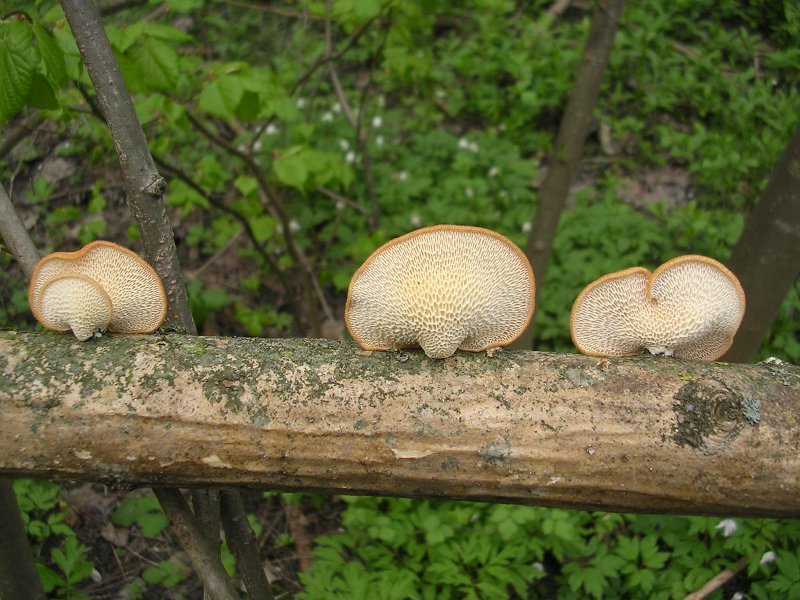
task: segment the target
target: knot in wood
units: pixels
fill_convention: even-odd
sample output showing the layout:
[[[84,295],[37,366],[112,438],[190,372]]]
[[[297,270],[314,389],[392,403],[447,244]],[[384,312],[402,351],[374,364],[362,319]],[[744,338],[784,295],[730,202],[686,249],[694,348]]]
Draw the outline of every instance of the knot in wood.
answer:
[[[673,408],[676,418],[673,438],[679,446],[688,445],[707,455],[717,454],[729,446],[738,435],[745,423],[753,421],[745,414],[746,408],[742,395],[728,387],[724,382],[711,378],[689,382],[680,388],[674,396]]]

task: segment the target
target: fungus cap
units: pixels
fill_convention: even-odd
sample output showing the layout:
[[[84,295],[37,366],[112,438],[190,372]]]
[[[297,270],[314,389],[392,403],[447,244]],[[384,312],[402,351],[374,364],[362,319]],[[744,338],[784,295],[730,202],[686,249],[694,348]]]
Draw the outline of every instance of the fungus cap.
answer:
[[[47,328],[57,331],[72,331],[78,340],[84,341],[92,337],[95,332],[107,329],[112,317],[112,303],[107,293],[94,281],[82,275],[62,275],[49,280],[42,286],[40,302],[34,311],[35,318]]]
[[[697,255],[686,255],[667,261],[652,273],[640,266],[606,275],[589,284],[578,296],[571,311],[570,328],[573,342],[581,353],[597,356],[619,356],[636,354],[646,349],[655,354],[665,354],[687,359],[716,360],[730,348],[745,311],[745,294],[736,276],[715,259]]]
[[[107,327],[109,331],[129,333],[151,333],[159,327],[166,316],[167,300],[161,280],[151,266],[139,256],[126,248],[107,241],[95,241],[74,252],[58,252],[47,255],[38,262],[32,275],[29,290],[29,304],[36,318],[40,320],[43,291],[49,282],[63,276],[82,276],[97,284],[110,298],[112,305],[112,315]]]
[[[349,287],[345,310],[345,323],[353,339],[365,350],[387,350],[420,346],[430,358],[447,358],[457,350],[480,351],[509,344],[522,334],[533,315],[535,285],[533,271],[524,253],[504,236],[483,228],[452,225],[439,225],[417,230],[390,241],[376,250],[354,274]]]

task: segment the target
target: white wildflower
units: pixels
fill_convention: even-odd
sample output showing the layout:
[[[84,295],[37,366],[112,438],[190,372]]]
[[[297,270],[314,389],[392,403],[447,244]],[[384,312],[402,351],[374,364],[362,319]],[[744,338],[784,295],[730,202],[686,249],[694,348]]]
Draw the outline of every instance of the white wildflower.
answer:
[[[418,214],[414,213],[410,216],[410,222],[413,227],[417,228],[421,226],[421,219]]]
[[[468,147],[468,150],[474,153],[478,153],[479,151],[479,147],[477,143],[475,142],[471,142]]]
[[[341,113],[342,108],[340,104],[340,103],[337,102],[332,105],[331,110],[332,112],[337,114]]]
[[[297,220],[293,219],[289,221],[288,227],[290,232],[295,233],[299,232],[302,229],[300,224]]]
[[[254,142],[253,146],[253,150],[256,152],[260,151],[262,149],[263,145],[261,141],[259,140],[258,140]]]
[[[321,117],[321,121],[324,122],[332,122],[334,118],[334,116],[332,112],[328,111],[324,113],[323,113]]]
[[[765,552],[762,556],[760,560],[760,564],[763,565],[771,563],[775,560],[776,556],[774,552],[770,550],[770,551]]]
[[[375,128],[380,128],[382,125],[382,117],[379,115],[377,115],[373,117],[372,122],[372,127]]]
[[[277,126],[273,124],[268,124],[265,130],[265,134],[269,136],[276,135],[279,131],[279,130]]]
[[[408,178],[408,173],[405,171],[400,171],[397,175],[397,180],[402,181],[406,181]]]
[[[356,160],[356,155],[354,151],[348,151],[345,156],[345,161],[349,164],[354,164]]]
[[[497,166],[491,166],[488,172],[488,176],[491,177],[495,177],[499,174],[500,170]]]
[[[532,564],[532,565],[535,569],[541,572],[545,572],[545,568],[543,563],[538,561],[537,561]]]
[[[466,188],[465,189],[465,193],[466,197],[471,199],[472,198],[474,197],[474,191],[472,187],[468,187]]]
[[[335,205],[336,209],[340,211],[345,209],[346,205],[344,201],[342,200],[338,200]]]
[[[300,109],[304,108],[306,104],[306,100],[304,98],[300,97],[296,100],[296,107]]]
[[[382,147],[384,144],[384,140],[383,136],[377,136],[375,139],[375,143],[378,147]]]
[[[345,152],[349,150],[350,146],[349,141],[346,139],[340,139],[339,141],[339,145],[342,151]]]
[[[470,141],[463,137],[459,139],[458,143],[458,147],[462,149],[468,149],[470,145]]]
[[[525,222],[521,225],[521,229],[523,233],[528,233],[532,230],[532,225],[530,221],[526,222]]]
[[[730,518],[720,521],[716,527],[716,529],[721,529],[724,537],[729,537],[734,534],[738,530],[738,526],[735,520]]]

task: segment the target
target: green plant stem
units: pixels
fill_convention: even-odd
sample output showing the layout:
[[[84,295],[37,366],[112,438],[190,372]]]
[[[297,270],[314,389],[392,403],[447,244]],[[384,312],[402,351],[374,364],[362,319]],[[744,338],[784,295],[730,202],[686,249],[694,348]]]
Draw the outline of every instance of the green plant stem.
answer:
[[[249,523],[241,496],[238,490],[232,489],[223,489],[220,493],[222,522],[229,548],[235,557],[238,569],[241,575],[248,593],[252,600],[273,600],[273,595],[262,564],[258,557],[258,549],[252,529]]]
[[[164,509],[172,530],[181,541],[181,545],[190,557],[205,588],[215,600],[239,600],[239,595],[226,575],[220,560],[218,548],[201,530],[196,519],[179,490],[172,488],[154,487],[153,491]]]

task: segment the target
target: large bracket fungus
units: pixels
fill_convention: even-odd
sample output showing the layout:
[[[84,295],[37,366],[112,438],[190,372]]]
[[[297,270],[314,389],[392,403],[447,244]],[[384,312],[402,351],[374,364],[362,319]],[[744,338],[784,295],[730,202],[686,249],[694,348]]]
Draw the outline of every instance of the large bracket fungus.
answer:
[[[597,356],[620,356],[636,354],[646,349],[655,354],[673,355],[680,358],[703,360],[716,360],[730,348],[745,311],[745,294],[736,276],[715,259],[697,255],[686,255],[668,261],[651,273],[646,268],[636,267],[605,275],[590,284],[579,294],[572,308],[570,326],[573,342],[581,353]]]
[[[523,333],[533,315],[535,285],[533,271],[524,253],[512,242],[500,234],[483,228],[451,225],[438,225],[417,230],[390,241],[376,250],[354,274],[349,287],[345,310],[345,323],[353,339],[365,350],[384,350],[421,347],[430,358],[448,358],[458,349],[477,352],[510,344]]]
[[[58,331],[72,331],[81,342],[90,338],[97,332],[105,330],[127,333],[151,333],[160,326],[166,315],[167,301],[162,282],[151,266],[135,253],[119,245],[105,241],[95,241],[74,252],[58,252],[47,255],[38,262],[32,275],[29,290],[29,304],[36,319],[46,328]]]

